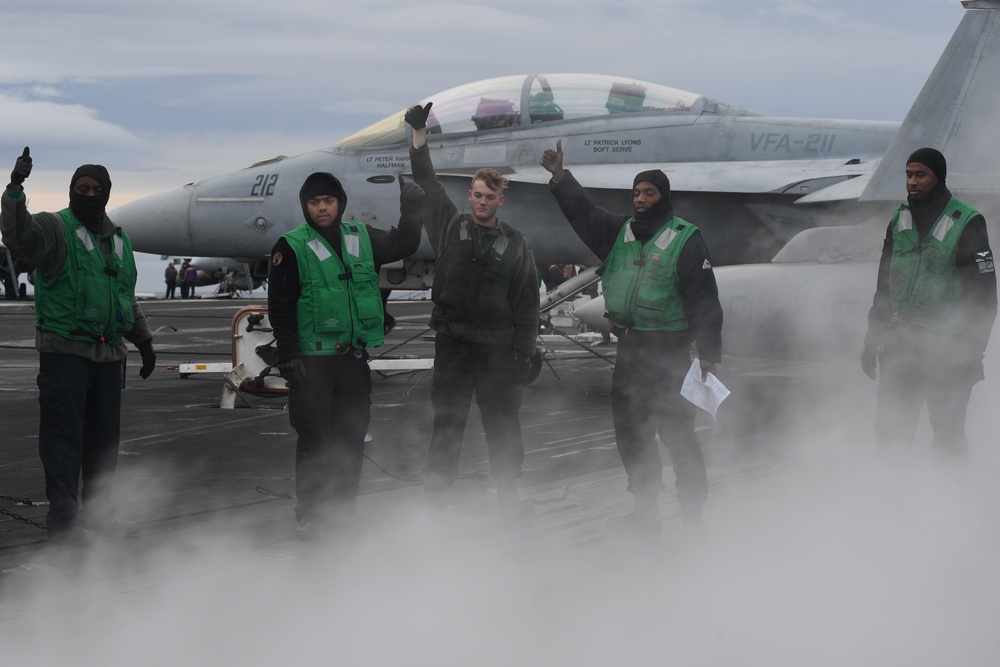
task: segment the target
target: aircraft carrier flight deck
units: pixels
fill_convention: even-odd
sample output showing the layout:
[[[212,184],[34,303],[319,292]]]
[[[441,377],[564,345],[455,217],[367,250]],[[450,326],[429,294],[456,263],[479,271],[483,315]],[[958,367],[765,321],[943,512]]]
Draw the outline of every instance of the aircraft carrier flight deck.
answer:
[[[703,535],[691,536],[682,527],[667,456],[660,505],[662,533],[641,544],[608,531],[608,519],[633,508],[614,438],[609,397],[615,346],[545,337],[546,359],[538,378],[525,389],[521,416],[527,454],[518,490],[535,501],[535,514],[510,521],[498,515],[478,412],[472,407],[458,482],[446,508],[427,509],[420,479],[432,423],[429,370],[374,373],[373,411],[357,509],[373,531],[346,543],[334,534],[313,545],[297,539],[293,514],[295,433],[289,425],[285,395],[262,397],[241,392],[230,409],[222,408],[223,372],[180,374],[181,363],[224,364],[232,361],[232,321],[239,309],[265,300],[143,300],[155,337],[157,368],[148,380],[138,378],[138,353],[130,353],[115,494],[120,518],[139,522],[140,536],[86,547],[57,547],[46,543],[43,475],[37,452],[38,408],[32,302],[0,302],[0,424],[3,446],[0,479],[0,635],[16,655],[51,656],[56,647],[37,642],[56,619],[88,636],[77,614],[90,609],[111,638],[105,664],[128,664],[133,637],[149,636],[180,664],[234,664],[226,658],[206,659],[206,653],[247,650],[241,664],[263,664],[266,658],[316,647],[280,616],[307,603],[339,622],[337,636],[356,652],[384,655],[391,645],[373,646],[363,638],[370,627],[416,640],[418,655],[454,655],[430,639],[454,623],[464,638],[483,638],[485,609],[534,628],[561,625],[542,645],[564,657],[588,645],[627,635],[656,651],[659,644],[626,621],[637,607],[650,618],[669,617],[681,655],[734,655],[777,627],[792,628],[818,609],[837,616],[839,625],[808,627],[833,642],[862,634],[865,619],[836,611],[867,605],[894,621],[883,640],[932,635],[910,596],[933,596],[968,620],[997,608],[957,581],[978,572],[996,583],[992,559],[979,559],[1000,544],[994,525],[996,457],[977,434],[989,414],[983,391],[969,408],[973,460],[963,493],[951,494],[948,481],[916,464],[886,466],[869,455],[875,387],[853,363],[724,358],[718,376],[733,391],[720,408],[718,424],[702,413],[696,424],[708,467],[710,489]],[[389,302],[398,323],[377,355],[431,358],[433,332],[426,329],[430,302]],[[970,621],[958,634],[972,650],[990,643]],[[275,653],[249,654],[254,638],[274,638]],[[170,633],[147,635],[169,613]],[[870,597],[880,585],[906,595]],[[497,656],[537,649],[510,645]],[[193,637],[216,636],[206,649]]]

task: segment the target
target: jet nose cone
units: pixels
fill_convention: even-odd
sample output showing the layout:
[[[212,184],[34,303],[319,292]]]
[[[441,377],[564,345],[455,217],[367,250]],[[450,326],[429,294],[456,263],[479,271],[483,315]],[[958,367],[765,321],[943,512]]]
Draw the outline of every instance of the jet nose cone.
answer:
[[[110,212],[109,216],[117,224],[121,226],[131,239],[135,251],[154,254],[169,255],[187,255],[193,253],[190,230],[190,206],[193,190],[193,184],[183,187],[147,196],[119,207]]]

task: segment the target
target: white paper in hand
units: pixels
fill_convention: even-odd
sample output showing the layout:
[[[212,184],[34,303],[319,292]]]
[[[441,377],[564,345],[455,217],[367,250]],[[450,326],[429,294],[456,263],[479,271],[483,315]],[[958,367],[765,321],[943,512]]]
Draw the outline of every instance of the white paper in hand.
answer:
[[[702,383],[700,362],[698,358],[694,358],[691,366],[683,382],[680,393],[685,398],[696,406],[706,411],[715,419],[718,408],[730,392],[713,374],[709,373],[706,381]]]

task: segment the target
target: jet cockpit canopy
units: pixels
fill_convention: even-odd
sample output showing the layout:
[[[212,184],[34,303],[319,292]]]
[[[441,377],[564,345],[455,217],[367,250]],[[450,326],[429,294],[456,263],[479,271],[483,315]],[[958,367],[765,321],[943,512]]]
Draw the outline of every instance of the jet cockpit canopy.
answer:
[[[534,74],[499,77],[466,84],[426,98],[419,103],[433,102],[428,128],[431,134],[459,134],[507,128],[525,127],[540,123],[649,112],[677,114],[698,114],[707,100],[704,96],[670,87],[629,78],[589,74]],[[351,147],[382,146],[405,142],[404,109],[340,141],[339,145]]]

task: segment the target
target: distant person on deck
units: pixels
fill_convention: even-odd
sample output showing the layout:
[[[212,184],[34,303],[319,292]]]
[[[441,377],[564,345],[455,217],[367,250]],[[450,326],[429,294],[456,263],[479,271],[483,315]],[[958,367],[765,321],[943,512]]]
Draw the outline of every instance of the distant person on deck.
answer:
[[[186,298],[195,298],[195,291],[197,280],[197,270],[192,265],[188,264],[185,270],[184,269],[186,278],[188,292]]]
[[[175,292],[178,272],[173,261],[170,261],[165,270],[165,278],[166,288],[165,299],[173,299]]]

